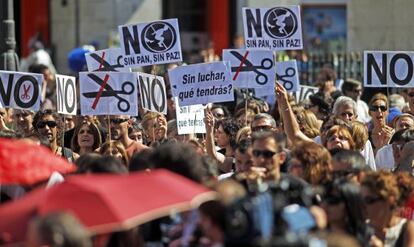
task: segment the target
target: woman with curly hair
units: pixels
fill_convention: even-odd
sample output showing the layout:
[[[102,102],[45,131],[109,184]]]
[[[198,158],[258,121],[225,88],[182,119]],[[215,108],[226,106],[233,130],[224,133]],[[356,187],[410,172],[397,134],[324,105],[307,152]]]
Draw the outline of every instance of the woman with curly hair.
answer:
[[[404,219],[397,215],[398,211],[398,207],[402,205],[404,197],[402,197],[403,190],[400,187],[396,176],[390,172],[386,171],[381,171],[379,172],[370,172],[366,174],[362,182],[361,192],[367,209],[367,217],[371,226],[374,228],[376,237],[385,244],[383,246],[414,246],[414,223],[410,220]]]
[[[332,159],[330,154],[328,150],[322,146],[313,142],[297,142],[291,153],[292,159],[289,163],[289,168],[290,172],[300,177],[309,183],[313,185],[317,185],[325,183],[329,180],[332,169]]]

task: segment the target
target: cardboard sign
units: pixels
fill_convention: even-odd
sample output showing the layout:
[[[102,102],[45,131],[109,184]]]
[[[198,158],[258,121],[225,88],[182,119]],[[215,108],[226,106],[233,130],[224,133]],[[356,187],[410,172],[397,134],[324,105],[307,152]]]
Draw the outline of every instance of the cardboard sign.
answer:
[[[303,45],[301,25],[300,10],[299,6],[278,6],[280,7],[268,8],[243,8],[242,10],[244,30],[245,46],[248,49],[288,50],[293,50],[302,49]]]
[[[132,68],[133,67],[156,64],[162,64],[182,61],[181,47],[178,23],[177,19],[168,19],[145,23],[133,24],[118,27],[120,35],[120,43],[124,57],[122,61],[123,66]]]
[[[37,111],[40,109],[41,99],[41,89],[44,76],[41,74],[27,73],[11,71],[0,71],[0,108],[13,108],[30,110]]]
[[[314,87],[310,86],[300,85],[300,90],[295,92],[294,93],[293,95],[295,98],[296,103],[299,103],[307,99],[309,99],[309,96],[315,94],[319,91],[319,89],[318,87]]]
[[[169,70],[169,77],[172,87],[172,92],[174,96],[178,98],[180,106],[184,106],[217,102],[225,102],[234,100],[234,91],[228,64],[221,62],[215,62],[211,63],[195,64],[192,65],[182,66]]]
[[[291,61],[277,62],[276,63],[276,78],[284,87],[288,92],[295,92],[299,90],[299,75],[297,67],[297,63],[296,60],[289,60]]]
[[[274,87],[275,76],[276,72],[274,64],[273,53],[272,51],[256,50],[235,49],[231,50],[229,49],[227,50],[223,50],[223,61],[229,62],[231,67],[232,77],[233,82],[235,87],[242,88],[259,88]]]
[[[76,90],[76,78],[74,77],[56,74],[56,79],[57,101],[57,112],[62,114],[75,115],[77,114],[77,104],[76,99],[77,101]]]
[[[138,115],[137,90],[137,77],[136,73],[118,72],[82,72],[79,74],[80,82],[80,93],[81,113],[84,115],[129,115],[134,116]]]
[[[413,68],[414,52],[394,51],[364,51],[364,87],[407,87],[411,88],[414,87]]]
[[[206,133],[206,129],[204,121],[204,107],[201,105],[179,106],[178,98],[175,97],[176,107],[177,124],[178,134],[180,135],[185,134],[202,133]]]
[[[130,68],[125,68],[122,63],[123,59],[122,48],[111,48],[88,53],[85,56],[87,64],[88,70],[92,72],[95,71],[107,71],[130,72]]]
[[[141,73],[137,73],[138,77],[138,81],[140,93],[141,103],[143,108],[155,112],[159,112],[167,114],[167,97],[166,88],[163,77],[150,74]]]

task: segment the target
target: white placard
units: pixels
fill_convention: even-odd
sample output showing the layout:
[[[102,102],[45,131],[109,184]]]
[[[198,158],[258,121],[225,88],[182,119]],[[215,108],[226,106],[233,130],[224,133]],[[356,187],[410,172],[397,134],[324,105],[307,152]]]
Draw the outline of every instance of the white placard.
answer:
[[[177,19],[168,19],[151,22],[119,26],[120,42],[124,57],[122,64],[126,67],[135,67],[156,64],[162,64],[182,61],[181,45],[180,40],[179,28]]]
[[[82,72],[79,74],[80,82],[80,93],[81,115],[129,115],[134,116],[138,115],[137,84],[137,74],[128,72]]]
[[[109,71],[116,72],[114,71],[123,72],[130,72],[130,68],[125,68],[123,64],[123,56],[121,48],[111,48],[107,49],[96,51],[85,54],[86,61],[87,63],[88,71],[92,72],[95,71]]]
[[[413,68],[414,52],[398,51],[364,51],[364,87],[406,87],[410,88],[414,87]]]
[[[274,87],[275,76],[276,72],[274,64],[273,52],[271,51],[258,50],[232,49],[223,50],[223,61],[231,63],[230,64],[232,75],[232,79],[235,87],[240,88],[263,88]]]
[[[202,133],[206,133],[206,129],[204,121],[204,107],[201,105],[182,106],[180,107],[178,102],[178,98],[176,96],[174,99],[176,103],[177,128],[180,135],[185,134]]]
[[[71,76],[61,75],[56,74],[56,82],[57,104],[57,112],[62,114],[75,115],[77,114],[77,104],[76,99],[77,101],[76,90],[76,78]]]
[[[319,88],[317,87],[302,85],[300,85],[300,90],[293,93],[293,95],[295,98],[296,103],[299,103],[303,101],[304,100],[309,99],[309,96],[315,94],[319,91]]]
[[[172,87],[172,92],[174,96],[178,98],[180,106],[184,106],[200,104],[204,104],[218,102],[234,101],[234,91],[233,84],[231,80],[231,75],[228,64],[224,62],[214,62],[212,63],[194,64],[192,65],[182,66],[169,70],[169,77]]]
[[[297,63],[296,60],[289,60],[291,61],[276,62],[276,78],[284,87],[288,92],[295,92],[299,90],[299,75],[297,67]]]
[[[141,73],[137,73],[138,77],[138,81],[140,93],[141,103],[142,107],[147,110],[155,112],[159,112],[167,114],[167,97],[166,88],[163,77],[150,74]]]
[[[272,8],[243,8],[242,10],[244,30],[245,48],[250,49],[284,50],[293,50],[302,49],[303,45],[301,25],[300,10],[300,6],[279,6]]]
[[[0,71],[0,108],[13,108],[30,110],[37,111],[40,109],[41,99],[41,91],[42,85],[44,78],[42,74],[27,73],[11,71]]]

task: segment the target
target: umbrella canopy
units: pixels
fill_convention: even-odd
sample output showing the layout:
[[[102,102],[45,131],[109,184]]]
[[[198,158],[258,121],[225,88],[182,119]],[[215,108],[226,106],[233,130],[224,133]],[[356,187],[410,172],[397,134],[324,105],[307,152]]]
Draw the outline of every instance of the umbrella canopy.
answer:
[[[0,206],[0,236],[6,236],[12,242],[24,240],[28,223],[35,215],[44,215],[51,212],[64,210],[70,212],[78,218],[93,234],[124,230],[169,214],[173,211],[178,212],[189,210],[196,207],[201,203],[215,198],[215,192],[209,190],[203,186],[181,176],[166,170],[156,170],[152,172],[140,172],[127,175],[81,175],[69,177],[66,181],[47,190],[37,190],[16,201]]]
[[[32,185],[48,179],[53,172],[56,171],[63,174],[72,172],[76,170],[76,166],[68,162],[64,159],[55,155],[47,148],[43,146],[17,140],[5,139],[0,138],[0,184]]]

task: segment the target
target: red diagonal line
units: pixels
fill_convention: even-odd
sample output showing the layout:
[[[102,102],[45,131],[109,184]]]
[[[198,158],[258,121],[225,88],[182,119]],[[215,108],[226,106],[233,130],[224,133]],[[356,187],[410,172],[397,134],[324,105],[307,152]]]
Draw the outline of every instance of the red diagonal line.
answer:
[[[104,59],[105,55],[105,51],[103,51],[102,54],[100,62],[99,69],[100,71],[103,67],[103,64],[105,60]]]
[[[241,61],[240,60],[240,64],[236,72],[236,73],[233,78],[233,81],[237,79],[238,75],[239,74],[242,67],[246,60],[249,53],[249,51],[246,51],[246,52]]]
[[[27,85],[23,85],[24,92],[24,96],[27,97],[28,97],[28,95],[31,85],[28,85],[27,89],[26,86]]]
[[[103,82],[99,90],[93,103],[92,108],[93,109],[95,110],[97,104],[99,100],[106,85],[109,78],[109,74],[106,74]]]

